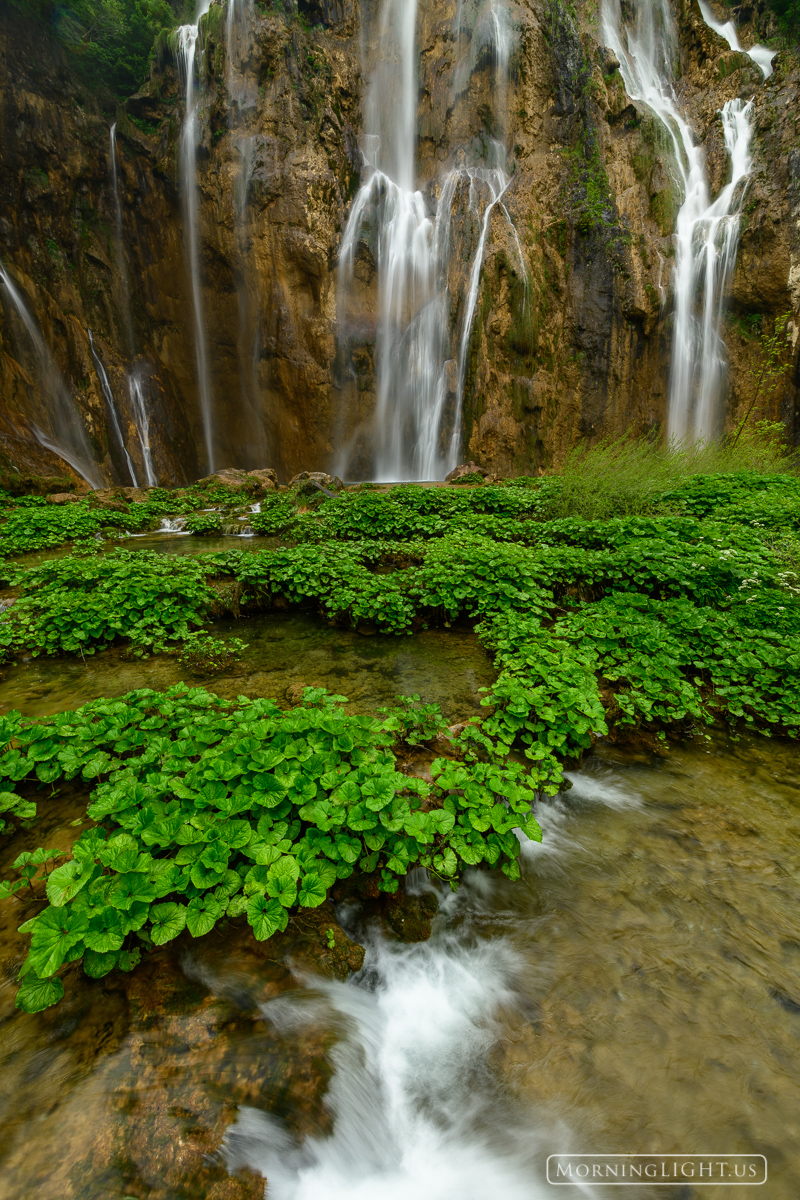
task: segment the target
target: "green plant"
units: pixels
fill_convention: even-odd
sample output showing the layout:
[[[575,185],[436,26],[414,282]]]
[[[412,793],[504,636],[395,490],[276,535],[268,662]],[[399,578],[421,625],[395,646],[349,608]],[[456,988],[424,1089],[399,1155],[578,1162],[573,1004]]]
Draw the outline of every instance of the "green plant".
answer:
[[[247,647],[241,640],[236,638],[225,640],[202,633],[196,632],[188,635],[181,641],[178,653],[178,661],[195,674],[205,674],[222,671],[231,667],[240,658]]]
[[[15,6],[52,29],[71,60],[78,75],[90,86],[109,90],[121,100],[137,91],[145,75],[154,39],[161,29],[178,23],[168,0],[64,0],[55,12],[48,0],[12,0]]]
[[[762,326],[760,336],[760,366],[750,368],[751,384],[751,396],[750,403],[733,439],[733,446],[736,446],[755,407],[760,400],[768,401],[780,383],[785,377],[792,346],[789,322],[791,314],[788,312],[774,319],[772,333],[768,335]]]
[[[410,696],[398,696],[400,703],[394,707],[382,707],[377,711],[384,717],[383,724],[384,728],[393,732],[399,742],[414,746],[430,742],[447,726],[438,704],[424,704],[417,693]]]
[[[211,513],[196,513],[187,518],[185,527],[187,531],[195,535],[206,536],[219,536],[223,531],[223,520],[220,515]]]
[[[327,949],[334,950],[336,947],[335,931],[331,928],[327,928],[325,932]]]
[[[86,812],[94,824],[79,835],[66,862],[39,875],[51,852],[16,863],[23,882],[48,904],[20,927],[31,935],[31,950],[21,970],[17,1005],[38,1012],[64,995],[59,973],[66,964],[81,959],[87,974],[99,978],[115,968],[130,970],[149,947],[169,942],[186,929],[194,938],[208,933],[219,922],[244,915],[259,941],[285,929],[292,909],[321,905],[332,883],[359,870],[377,874],[379,888],[392,893],[411,865],[419,863],[446,879],[454,880],[461,864],[491,863],[518,877],[516,827],[537,839],[541,833],[529,810],[534,797],[517,764],[477,763],[452,769],[444,759],[433,763],[431,783],[398,772],[388,745],[390,734],[377,719],[346,715],[323,689],[308,690],[301,706],[284,713],[270,700],[224,702],[206,692],[178,687],[166,693],[136,692],[116,702],[100,701],[45,721],[28,723],[15,716],[4,718],[6,750],[0,757],[0,777],[13,779],[17,789],[81,777],[95,783]],[[20,879],[2,885],[7,898],[19,891]]]

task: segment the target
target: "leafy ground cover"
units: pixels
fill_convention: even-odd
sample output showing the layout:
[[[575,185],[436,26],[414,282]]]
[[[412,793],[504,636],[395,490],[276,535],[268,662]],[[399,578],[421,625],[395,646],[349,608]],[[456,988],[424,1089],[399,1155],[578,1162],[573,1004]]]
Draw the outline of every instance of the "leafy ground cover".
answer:
[[[27,797],[78,777],[94,786],[86,812],[92,823],[77,839],[68,857],[45,848],[21,854],[14,863],[17,877],[0,885],[0,897],[36,891],[46,906],[22,927],[31,934],[31,950],[22,969],[17,1005],[36,1012],[62,997],[61,968],[81,958],[86,973],[99,978],[115,968],[132,969],[148,946],[165,944],[186,929],[195,937],[208,933],[221,920],[244,915],[260,941],[287,927],[289,909],[321,905],[333,883],[357,870],[378,874],[380,890],[392,892],[412,864],[452,881],[463,866],[484,862],[518,878],[519,827],[530,837],[542,836],[530,810],[534,795],[519,763],[434,761],[431,782],[398,772],[391,741],[398,725],[409,727],[409,706],[377,718],[346,715],[337,706],[341,698],[308,688],[302,706],[285,713],[271,700],[224,701],[204,691],[181,686],[166,693],[135,692],[117,701],[99,701],[47,721],[26,724],[15,713],[2,721],[0,775],[9,791],[0,794],[0,804],[13,823],[31,822],[36,802]],[[432,714],[421,713],[423,731]]]
[[[69,503],[55,506],[42,496],[13,496],[0,490],[0,557],[7,558],[36,551],[52,549],[69,544],[94,547],[99,540],[146,532],[158,528],[163,518],[190,515],[199,532],[218,532],[223,524],[221,515],[202,511],[211,507],[232,513],[247,509],[250,501],[242,491],[219,484],[208,486],[198,484],[173,492],[159,488],[148,489],[146,497],[127,503],[122,492],[111,504],[102,502],[92,492]]]
[[[556,793],[565,767],[601,736],[684,734],[719,720],[794,737],[800,728],[800,481],[779,456],[713,458],[711,473],[666,463],[657,490],[637,484],[654,450],[622,443],[578,460],[583,474],[456,489],[358,489],[302,506],[291,493],[269,494],[253,523],[285,542],[276,548],[171,558],[145,551],[77,552],[29,569],[8,560],[2,570],[10,604],[0,614],[0,647],[7,661],[22,653],[87,655],[120,641],[136,654],[175,652],[186,666],[224,663],[247,650],[236,638],[222,643],[203,630],[213,617],[311,605],[328,621],[390,636],[471,620],[500,673],[484,698],[485,720],[467,725],[425,782],[397,771],[396,748],[433,744],[442,727],[437,711],[413,697],[374,717],[347,717],[332,696],[312,691],[301,707],[286,714],[266,699],[226,703],[204,691],[142,692],[31,724],[12,714],[6,721],[0,765],[8,789],[0,798],[6,835],[33,820],[50,792],[78,777],[95,787],[87,813],[93,823],[63,863],[44,846],[19,860],[7,897],[39,889],[46,906],[28,926],[33,940],[18,1003],[36,1009],[60,996],[59,970],[81,957],[91,975],[132,966],[142,950],[187,930],[197,937],[219,921],[246,916],[258,938],[280,929],[290,909],[320,903],[334,880],[356,870],[372,872],[390,890],[412,865],[421,864],[452,881],[466,865],[486,863],[516,874],[517,828],[538,835],[530,811],[535,793]],[[618,456],[621,479],[605,483],[600,504],[597,481]],[[33,504],[12,510],[20,517],[45,511]],[[197,510],[200,496],[181,494],[178,501]],[[176,502],[159,494],[152,504]]]

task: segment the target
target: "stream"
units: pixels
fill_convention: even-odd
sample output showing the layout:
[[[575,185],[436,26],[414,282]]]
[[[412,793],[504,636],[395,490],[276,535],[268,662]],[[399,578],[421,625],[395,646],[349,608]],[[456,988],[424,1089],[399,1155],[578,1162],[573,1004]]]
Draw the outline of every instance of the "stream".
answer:
[[[800,1081],[796,1069],[800,1019],[800,936],[798,812],[800,788],[795,746],[775,740],[716,736],[672,746],[665,758],[599,745],[560,796],[539,805],[544,843],[524,846],[522,880],[473,870],[457,893],[442,895],[429,941],[399,942],[366,902],[340,904],[338,921],[366,950],[363,968],[344,982],[319,975],[301,946],[279,962],[237,927],[195,942],[185,937],[157,952],[131,975],[93,981],[76,975],[61,1006],[34,1017],[12,1010],[19,941],[9,915],[0,934],[5,969],[0,990],[0,1060],[7,1083],[0,1127],[0,1198],[261,1198],[268,1177],[267,1200],[393,1200],[413,1194],[419,1200],[536,1200],[551,1192],[544,1175],[548,1153],[764,1153],[769,1161],[769,1200],[795,1200],[800,1191]],[[56,846],[75,810],[65,801],[35,832]],[[728,1188],[687,1186],[669,1193],[683,1199],[730,1195]],[[617,1194],[589,1185],[563,1191],[564,1196]],[[629,1194],[645,1200],[665,1193],[637,1184]],[[408,879],[410,892],[431,890],[418,873]]]

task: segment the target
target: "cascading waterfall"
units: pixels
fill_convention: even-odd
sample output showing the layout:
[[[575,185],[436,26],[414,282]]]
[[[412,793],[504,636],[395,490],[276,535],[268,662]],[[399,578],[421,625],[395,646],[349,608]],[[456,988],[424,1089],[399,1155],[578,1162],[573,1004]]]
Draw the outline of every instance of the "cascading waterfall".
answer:
[[[336,1122],[330,1136],[308,1136],[300,1145],[280,1121],[256,1109],[243,1109],[225,1137],[223,1152],[230,1171],[247,1166],[266,1176],[269,1200],[466,1200],[542,1200],[547,1186],[536,1183],[537,1134],[492,1081],[486,1066],[487,1055],[500,1034],[496,1012],[516,1003],[513,982],[518,960],[503,941],[474,941],[460,932],[444,930],[423,945],[399,946],[372,939],[362,974],[347,985],[314,980],[317,998],[276,999],[262,1008],[271,1027],[296,1041],[304,1026],[331,1017],[342,1034],[330,1056],[334,1069],[325,1102]]]
[[[196,54],[199,35],[199,21],[209,8],[212,0],[200,0],[196,15],[196,24],[180,26],[177,32],[178,59],[185,90],[185,115],[180,144],[181,178],[186,224],[186,241],[195,328],[195,350],[199,397],[204,434],[208,472],[214,471],[213,417],[200,272],[198,237],[198,207],[196,173],[198,133],[195,81]]]
[[[372,233],[378,284],[378,312],[376,338],[376,402],[373,425],[374,478],[383,481],[436,478],[456,464],[459,452],[466,365],[476,305],[484,250],[490,219],[509,183],[505,170],[505,146],[489,138],[489,166],[455,166],[442,181],[433,217],[429,216],[423,192],[416,189],[415,162],[418,83],[415,46],[416,4],[398,0],[384,0],[379,33],[380,58],[371,75],[366,106],[366,135],[361,142],[366,178],[354,202],[343,237],[339,265],[339,299],[353,286],[357,248],[366,232]],[[469,274],[469,287],[456,346],[456,390],[454,410],[450,404],[447,365],[452,356],[451,305],[448,283],[454,201],[461,187],[468,189],[467,210],[477,217],[480,231]],[[511,36],[505,9],[491,0],[479,36],[492,50],[495,101],[501,129],[505,116]],[[346,445],[337,465],[338,474],[347,475],[351,449]],[[453,28],[457,39],[461,29],[463,14],[460,8]],[[509,213],[501,208],[513,231]]]
[[[671,438],[713,438],[719,431],[719,399],[725,367],[724,347],[719,330],[726,285],[735,260],[743,186],[750,169],[751,106],[735,99],[726,103],[721,114],[726,146],[732,163],[732,179],[713,203],[710,199],[703,152],[681,112],[672,86],[675,31],[668,0],[637,5],[635,21],[622,26],[617,0],[603,0],[603,39],[616,52],[628,95],[645,103],[663,123],[672,144],[683,195],[675,237],[676,254],[674,280],[675,308],[672,359],[669,388],[668,431]]]
[[[137,487],[138,483],[134,466],[126,446],[116,402],[107,372],[95,347],[92,330],[87,329],[90,350],[105,402],[108,415],[110,419],[112,431],[117,441],[119,449],[124,456],[132,486]]]
[[[50,429],[49,433],[32,424],[33,433],[41,445],[63,459],[94,489],[102,487],[103,480],[91,453],[85,429],[58,368],[17,288],[4,268],[0,264],[0,278],[31,341],[36,358],[44,394],[48,402],[47,413]]]
[[[483,183],[488,189],[491,197],[484,210],[478,247],[472,267],[464,321],[458,356],[458,380],[455,417],[449,452],[449,463],[454,464],[458,456],[464,395],[469,348],[478,296],[484,249],[490,221],[493,210],[500,203],[509,183],[503,169],[477,171],[470,174],[469,209],[478,212],[478,184]],[[524,262],[520,250],[520,260],[525,271]]]
[[[778,52],[757,44],[746,50],[740,44],[736,28],[732,21],[720,22],[715,16],[706,0],[699,0],[699,6],[703,17],[707,25],[715,32],[726,40],[733,51],[746,53],[760,68],[765,78],[769,78],[772,74],[772,60]]]

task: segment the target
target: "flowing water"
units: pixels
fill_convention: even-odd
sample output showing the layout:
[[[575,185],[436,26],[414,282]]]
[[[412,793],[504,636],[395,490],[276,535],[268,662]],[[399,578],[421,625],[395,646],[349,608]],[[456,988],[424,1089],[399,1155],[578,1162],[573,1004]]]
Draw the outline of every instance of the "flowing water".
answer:
[[[240,932],[167,946],[131,975],[94,982],[76,975],[61,1006],[35,1018],[11,1011],[11,969],[0,984],[0,1061],[8,1086],[2,1111],[0,1197],[36,1196],[40,1200],[103,1200],[110,1196],[170,1200],[200,1196],[256,1199],[268,1177],[267,1200],[538,1200],[548,1194],[544,1162],[549,1153],[764,1153],[769,1163],[769,1186],[735,1195],[795,1200],[800,1191],[800,1081],[796,1069],[800,1021],[800,848],[797,833],[800,793],[796,746],[749,737],[733,743],[720,734],[711,741],[674,746],[666,759],[600,746],[571,777],[572,789],[539,806],[544,842],[523,847],[523,876],[516,884],[489,872],[473,872],[456,895],[443,896],[431,940],[411,946],[397,941],[369,907],[340,909],[340,920],[367,947],[364,967],[345,984],[313,973],[313,956],[278,962]],[[58,845],[74,809],[44,817],[47,844]],[[729,1189],[671,1191],[682,1200],[723,1200]],[[13,963],[19,934],[3,928],[3,955]],[[632,1186],[631,1200],[656,1200],[661,1188]],[[617,1193],[587,1186],[560,1194],[603,1198]],[[225,1181],[223,1163],[242,1174]]]
[[[418,188],[416,156],[418,89],[416,30],[417,5],[400,0],[383,0],[377,36],[380,50],[370,74],[362,146],[365,180],[353,203],[342,240],[339,262],[339,311],[345,315],[355,282],[360,244],[371,246],[377,278],[377,317],[375,343],[376,401],[369,438],[372,456],[371,477],[378,481],[437,479],[456,464],[460,450],[462,409],[468,350],[472,332],[485,245],[490,219],[509,183],[505,146],[498,139],[485,137],[475,166],[466,161],[477,156],[474,147],[455,150],[455,163],[442,179]],[[477,13],[474,30],[466,26],[463,8],[459,6],[452,32],[455,54],[462,54],[454,76],[462,87],[481,62],[480,50],[491,51],[493,125],[504,134],[512,34],[506,9],[494,0]],[[460,232],[473,230],[472,242],[459,247],[467,262],[466,295],[451,294],[451,258],[454,246],[454,228]],[[345,444],[335,469],[344,477],[350,477],[353,444]],[[340,335],[347,355],[350,316],[340,315]],[[520,251],[519,241],[506,207],[500,206]],[[461,33],[466,33],[467,50],[459,51]]]
[[[32,345],[37,369],[47,404],[46,418],[49,430],[43,430],[33,423],[31,428],[40,444],[60,457],[95,489],[104,485],[101,473],[91,453],[85,429],[56,363],[45,342],[18,289],[4,268],[0,264],[0,278]]]
[[[740,43],[735,24],[730,20],[723,22],[719,21],[706,0],[699,0],[699,5],[703,18],[708,26],[727,41],[733,51],[746,53],[760,68],[766,80],[773,74],[772,60],[778,52],[757,44],[745,50]]]
[[[158,478],[155,468],[149,434],[149,419],[142,375],[139,371],[134,368],[128,373],[127,379],[129,388],[130,402],[142,454],[146,486],[151,487],[158,485]]]
[[[739,100],[727,101],[721,113],[726,148],[731,162],[732,179],[715,200],[710,199],[704,153],[680,107],[673,83],[677,44],[672,14],[667,0],[636,6],[634,18],[624,23],[617,0],[604,0],[602,15],[604,41],[616,52],[628,95],[645,103],[662,122],[672,149],[682,201],[677,220],[674,282],[675,309],[669,389],[668,430],[670,438],[714,438],[721,427],[721,401],[725,371],[725,351],[719,330],[727,284],[736,256],[741,206],[751,163],[749,146],[752,133],[752,106]]]
[[[134,465],[126,446],[116,402],[108,375],[96,349],[91,328],[87,331],[91,355],[104,399],[111,430],[116,440],[118,450],[124,458],[129,478],[126,482],[137,488],[138,482]]]
[[[200,19],[209,9],[211,0],[199,0],[195,23],[180,26],[177,32],[178,60],[185,91],[185,113],[180,142],[180,175],[186,225],[186,243],[192,299],[195,334],[195,353],[200,405],[206,452],[206,465],[209,473],[214,471],[214,439],[212,402],[201,281],[199,249],[197,176],[196,167],[199,132],[195,73]]]

